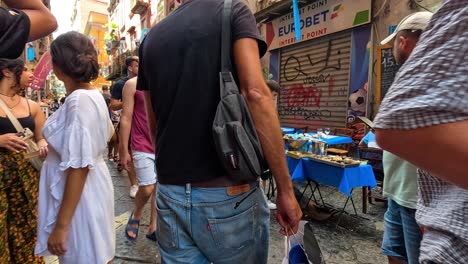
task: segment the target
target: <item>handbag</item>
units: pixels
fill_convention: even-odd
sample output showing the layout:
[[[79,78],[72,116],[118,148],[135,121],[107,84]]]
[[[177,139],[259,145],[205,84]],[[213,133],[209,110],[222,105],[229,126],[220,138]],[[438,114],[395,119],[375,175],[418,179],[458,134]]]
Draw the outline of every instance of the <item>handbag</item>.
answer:
[[[39,171],[41,170],[43,162],[38,155],[39,148],[37,144],[34,140],[34,133],[28,128],[23,128],[18,120],[7,107],[4,101],[0,97],[0,106],[7,116],[17,131],[19,136],[23,137],[28,146],[27,147],[27,154],[25,154],[25,158],[29,160],[33,167]]]
[[[259,139],[244,97],[240,93],[232,73],[231,52],[231,18],[232,0],[225,0],[224,4],[222,22],[221,51],[221,70],[219,74],[220,92],[220,100],[213,123],[212,130],[214,138],[214,142],[218,157],[229,178],[237,182],[251,182],[257,180],[259,176],[263,179],[268,178],[269,174],[268,166],[265,160]]]

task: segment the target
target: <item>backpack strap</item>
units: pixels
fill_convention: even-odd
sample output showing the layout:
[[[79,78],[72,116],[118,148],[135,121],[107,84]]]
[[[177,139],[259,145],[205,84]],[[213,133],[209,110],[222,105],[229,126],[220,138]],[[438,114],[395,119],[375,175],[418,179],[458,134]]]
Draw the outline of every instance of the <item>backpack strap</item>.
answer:
[[[224,3],[222,18],[221,43],[221,72],[232,72],[231,53],[231,45],[232,47],[231,38],[231,18],[232,4],[232,0],[225,0]]]

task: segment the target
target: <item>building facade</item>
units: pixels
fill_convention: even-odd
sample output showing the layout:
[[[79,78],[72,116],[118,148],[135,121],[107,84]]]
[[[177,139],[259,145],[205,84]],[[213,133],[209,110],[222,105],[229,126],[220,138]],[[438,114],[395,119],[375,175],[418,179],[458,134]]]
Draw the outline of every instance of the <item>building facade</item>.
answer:
[[[101,67],[99,76],[92,84],[100,89],[104,85],[108,85],[111,83],[105,79],[110,62],[109,55],[106,50],[106,44],[105,40],[108,29],[107,27],[108,23],[108,13],[107,9],[109,2],[108,0],[74,0],[74,8],[70,22],[73,29],[89,36],[96,48],[98,53],[98,60]]]
[[[300,26],[301,30],[300,35],[296,36],[294,17],[292,10],[292,1],[261,0],[256,2],[255,16],[262,34],[267,42],[269,52],[262,61],[265,77],[277,80],[281,86],[278,104],[281,125],[312,130],[322,127],[349,127],[361,130],[357,116],[373,117],[382,98],[393,80],[394,75],[398,69],[394,62],[390,46],[381,47],[379,42],[392,32],[400,20],[410,13],[427,9],[433,11],[439,6],[441,1],[431,0],[412,1],[382,0],[309,0],[299,1]],[[249,3],[252,9],[253,3]]]
[[[125,60],[127,56],[138,55],[138,48],[142,40],[149,29],[153,25],[166,15],[159,10],[164,9],[164,4],[156,0],[152,1],[148,0],[111,0],[107,8],[109,16],[109,25],[108,32],[112,34],[112,41],[107,40],[108,52],[111,58],[111,63],[107,70],[106,80],[114,80],[126,75]]]

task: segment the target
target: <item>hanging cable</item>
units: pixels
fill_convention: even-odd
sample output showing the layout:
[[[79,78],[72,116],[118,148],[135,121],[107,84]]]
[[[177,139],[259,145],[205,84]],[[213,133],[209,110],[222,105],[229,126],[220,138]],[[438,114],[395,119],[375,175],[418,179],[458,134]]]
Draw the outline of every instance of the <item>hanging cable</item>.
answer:
[[[380,14],[385,8],[387,4],[388,0],[385,0],[381,8],[380,9],[373,17],[374,18],[378,17],[379,14],[380,16]]]
[[[417,1],[419,0],[412,0],[412,2],[421,8],[429,12],[433,13],[434,12],[430,10],[424,6],[419,3],[419,2],[423,2],[421,0]]]

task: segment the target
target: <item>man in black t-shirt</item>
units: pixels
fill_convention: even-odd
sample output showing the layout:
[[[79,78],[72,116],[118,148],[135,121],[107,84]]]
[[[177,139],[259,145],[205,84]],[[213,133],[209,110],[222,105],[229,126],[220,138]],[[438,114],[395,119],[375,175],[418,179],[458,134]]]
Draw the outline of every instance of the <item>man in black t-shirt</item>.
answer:
[[[57,23],[55,18],[44,4],[39,0],[2,0],[9,8],[0,7],[0,58],[6,58],[13,59],[19,57],[21,54],[27,41],[32,41],[45,36],[53,32],[57,27]]]
[[[128,73],[128,76],[125,77],[118,80],[114,82],[113,86],[111,88],[111,109],[115,111],[120,110],[121,110],[123,105],[122,98],[122,94],[123,88],[127,80],[137,76],[138,75],[139,63],[139,58],[136,56],[131,56],[126,59],[126,65]]]
[[[262,192],[255,182],[240,182],[228,178],[219,161],[212,136],[212,126],[217,106],[220,100],[219,75],[220,67],[221,25],[223,0],[191,0],[184,3],[170,15],[153,27],[140,46],[140,69],[137,88],[144,91],[151,132],[155,138],[156,162],[159,183],[157,194],[159,245],[163,263],[266,263],[268,255],[269,221],[269,210]],[[283,142],[278,118],[270,91],[263,79],[259,57],[265,53],[266,45],[259,35],[254,16],[246,5],[239,0],[233,0],[231,22],[233,45],[233,55],[238,83],[250,109],[267,160],[278,186],[277,205],[277,219],[282,227],[281,233],[286,234],[296,230],[302,214],[295,198],[285,159]]]
[[[122,100],[122,96],[123,88],[127,80],[137,76],[139,67],[139,60],[137,56],[131,56],[126,59],[126,65],[128,73],[128,76],[120,79],[115,82],[114,83],[111,89],[111,102],[110,109],[114,111],[122,110],[123,103]],[[135,198],[136,194],[138,190],[138,183],[135,170],[131,163],[128,167],[127,173],[131,184],[129,194],[130,198]],[[118,135],[119,126],[118,124],[116,131]],[[123,167],[119,162],[119,168]],[[117,136],[117,141],[119,140]]]

